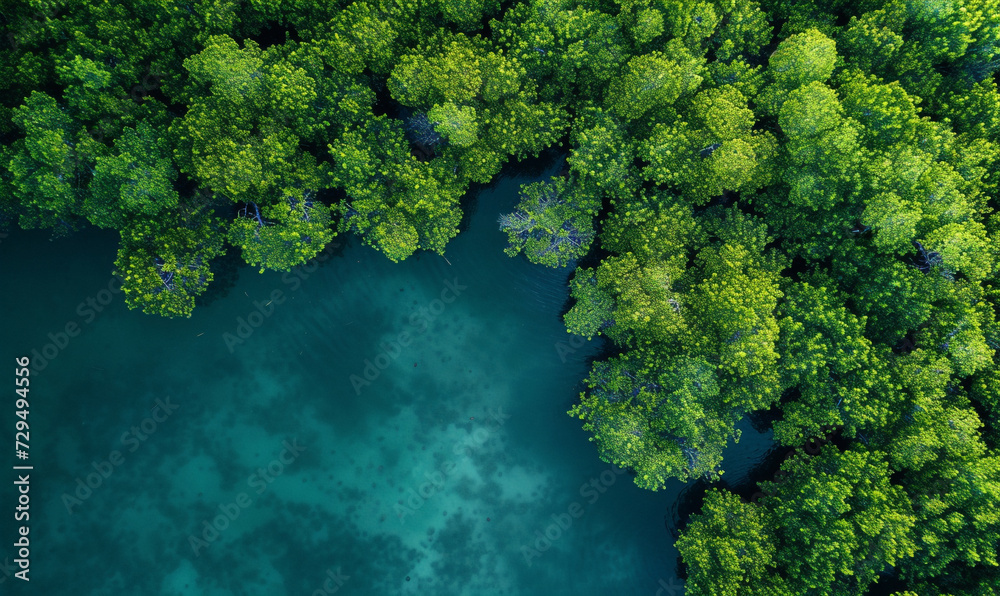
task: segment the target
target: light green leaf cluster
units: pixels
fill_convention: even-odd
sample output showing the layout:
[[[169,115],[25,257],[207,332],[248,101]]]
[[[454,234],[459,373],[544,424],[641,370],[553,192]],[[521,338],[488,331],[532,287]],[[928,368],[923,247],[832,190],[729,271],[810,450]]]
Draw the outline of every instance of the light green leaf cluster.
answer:
[[[515,211],[500,217],[500,228],[508,234],[510,245],[505,251],[511,257],[523,251],[530,262],[555,267],[563,267],[586,254],[595,236],[593,221],[600,206],[600,201],[587,189],[580,186],[578,182],[564,177],[554,177],[550,180],[521,186],[521,198]]]
[[[189,317],[193,310],[196,297],[204,292],[214,276],[210,269],[210,261],[224,252],[219,220],[211,215],[179,212],[167,220],[139,220],[122,239],[115,264],[115,274],[123,280],[122,290],[129,308],[140,308],[144,313],[170,317]]]
[[[755,117],[747,104],[747,100],[734,86],[725,86],[702,91],[692,100],[682,119],[669,125],[662,123],[656,125],[651,136],[640,146],[639,153],[650,164],[641,172],[644,179],[675,187],[696,203],[705,203],[713,197],[728,192],[752,191],[769,183],[774,176],[778,150],[777,140],[768,132],[754,131]]]

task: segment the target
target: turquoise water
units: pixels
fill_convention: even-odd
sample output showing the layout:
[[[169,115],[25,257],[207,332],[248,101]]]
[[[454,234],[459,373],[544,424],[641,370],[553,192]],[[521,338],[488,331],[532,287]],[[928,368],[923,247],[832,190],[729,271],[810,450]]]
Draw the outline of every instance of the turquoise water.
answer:
[[[14,386],[14,358],[38,350],[30,387],[30,585],[0,573],[2,593],[199,595],[446,594],[684,594],[671,532],[679,520],[678,499],[686,485],[676,481],[660,493],[639,490],[627,475],[600,461],[578,422],[567,416],[591,360],[603,346],[568,337],[559,317],[567,305],[569,271],[543,268],[504,255],[505,236],[496,229],[496,216],[513,208],[518,184],[547,177],[553,166],[535,176],[502,177],[470,201],[468,228],[449,244],[445,257],[424,253],[397,265],[351,239],[289,275],[244,268],[227,295],[197,309],[189,320],[166,320],[127,310],[111,273],[116,237],[93,230],[51,243],[43,232],[13,232],[0,243],[2,351],[0,382]],[[769,436],[742,424],[743,440],[726,451],[727,481],[740,482],[770,446]],[[15,472],[8,468],[2,481],[0,562],[15,559]],[[13,397],[3,402],[4,437],[12,436],[15,419]]]

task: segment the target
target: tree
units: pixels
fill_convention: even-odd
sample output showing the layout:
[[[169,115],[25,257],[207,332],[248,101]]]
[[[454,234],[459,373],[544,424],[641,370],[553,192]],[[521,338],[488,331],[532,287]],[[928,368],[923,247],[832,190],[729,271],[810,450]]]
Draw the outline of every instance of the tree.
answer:
[[[51,228],[63,232],[75,230],[79,207],[85,197],[87,185],[92,174],[90,156],[81,151],[82,136],[70,117],[53,97],[34,90],[23,105],[14,110],[13,121],[24,132],[25,138],[16,140],[6,152],[13,191],[23,206],[19,221],[23,228]]]
[[[369,119],[364,127],[346,131],[328,148],[335,163],[332,176],[334,184],[344,189],[347,196],[336,209],[341,216],[340,231],[351,231],[361,234],[366,242],[382,251],[393,261],[405,258],[420,248],[443,252],[446,242],[456,234],[461,215],[458,209],[461,183],[450,179],[432,165],[417,160],[410,153],[401,122],[381,116]]]
[[[475,143],[478,138],[478,123],[476,119],[476,109],[470,106],[461,107],[449,102],[442,105],[436,106],[429,111],[427,116],[434,124],[435,131],[454,145],[460,147],[467,147]]]
[[[826,82],[832,75],[837,57],[836,43],[817,29],[810,29],[803,32],[794,34],[782,41],[768,59],[768,67],[767,71],[769,84],[758,100],[758,105],[766,114],[778,114],[792,91],[811,84]]]
[[[157,220],[139,219],[123,234],[115,265],[115,274],[122,278],[126,303],[129,308],[140,308],[144,313],[172,317],[189,317],[194,307],[195,298],[204,292],[214,276],[210,269],[210,261],[223,252],[220,222],[210,214],[194,211],[185,205],[174,211],[171,217]]]
[[[484,83],[484,69],[477,59],[480,52],[471,39],[459,33],[449,39],[441,38],[430,42],[437,42],[438,48],[427,47],[424,52],[405,54],[394,68],[388,82],[388,88],[394,99],[405,105],[414,107],[440,105],[449,102],[460,105],[476,98]],[[518,85],[513,83],[511,91],[516,89]],[[507,72],[508,76],[517,76],[512,72]]]
[[[473,31],[477,29],[485,18],[499,12],[501,6],[499,0],[439,0],[440,10],[447,21],[455,23],[461,31]]]
[[[773,493],[766,501],[775,519],[780,521],[776,533],[781,544],[775,558],[778,568],[784,570],[795,593],[836,594],[863,594],[884,568],[914,555],[917,546],[912,533],[916,520],[908,497],[902,489],[889,483],[887,467],[879,451],[851,450],[841,452],[828,443],[811,461],[789,460],[781,468],[787,474],[782,481],[762,483],[763,488]]]
[[[584,429],[592,433],[603,460],[635,471],[635,483],[642,488],[660,491],[671,476],[684,480],[701,477],[718,478],[721,472],[718,468],[727,439],[734,434],[735,419],[719,399],[719,386],[713,365],[703,359],[684,356],[665,358],[654,351],[640,349],[604,362],[595,363],[587,380],[588,391],[581,394],[581,402],[567,413],[584,421]]]
[[[848,24],[837,37],[837,44],[844,56],[846,62],[864,72],[879,74],[887,72],[893,59],[904,45],[905,41],[902,35],[902,31],[905,20],[905,6],[901,3],[887,3],[884,8],[866,12],[859,16],[852,16]]]
[[[921,101],[909,95],[897,81],[887,84],[874,77],[867,77],[857,72],[854,76],[847,75],[841,76],[845,81],[839,88],[845,115],[863,125],[862,140],[871,149],[889,149],[901,143],[911,144],[915,135],[919,121],[917,104]]]
[[[947,569],[957,563],[969,571],[975,566],[996,567],[995,537],[1000,525],[997,508],[1000,503],[1000,471],[996,455],[987,452],[980,435],[981,422],[964,398],[947,387],[950,370],[947,360],[924,352],[914,352],[902,366],[898,379],[909,380],[907,401],[895,421],[891,441],[882,439],[888,446],[893,467],[902,471],[902,482],[914,505],[917,521],[914,530],[920,549],[902,565],[902,576],[908,579],[923,580],[938,576],[948,577]]]
[[[773,28],[767,15],[757,1],[744,1],[726,0],[716,2],[716,12],[721,16],[720,21],[712,36],[706,40],[711,52],[719,63],[731,63],[737,58],[756,60],[763,48],[771,43]]]
[[[960,133],[968,133],[976,137],[994,141],[1000,140],[1000,93],[994,80],[986,79],[976,84],[970,89],[960,89],[951,92],[941,108],[952,119],[955,130]]]
[[[743,246],[725,244],[716,249],[704,249],[698,257],[702,279],[687,297],[687,303],[697,324],[692,326],[687,343],[696,354],[711,355],[722,375],[723,399],[733,407],[748,411],[767,408],[778,396],[777,354],[775,347],[778,331],[773,312],[780,294],[774,273],[756,270],[747,266],[753,257]]]
[[[287,271],[297,265],[301,265],[317,255],[332,239],[334,234],[330,226],[330,208],[316,200],[311,190],[288,189],[281,202],[264,206],[263,211],[256,203],[249,203],[230,227],[228,237],[233,244],[242,248],[244,261],[259,268],[262,274],[265,270]]]
[[[229,36],[214,36],[203,51],[184,62],[192,81],[190,87],[196,98],[183,119],[179,119],[170,127],[178,146],[174,153],[182,172],[195,176],[208,188],[224,194],[235,202],[246,201],[264,202],[275,199],[278,189],[298,177],[314,175],[315,161],[306,157],[298,145],[303,134],[310,134],[306,118],[310,105],[316,98],[314,82],[303,69],[290,65],[276,52],[264,52],[250,39],[242,49]],[[205,88],[211,92],[208,96],[201,95]]]
[[[693,66],[694,62],[686,55],[675,60],[660,52],[656,51],[632,58],[628,63],[625,73],[611,82],[606,101],[607,108],[620,117],[628,121],[638,119],[651,110],[671,105],[683,94],[690,92],[697,88],[703,80],[699,68]],[[682,55],[687,52],[678,48],[674,52]]]
[[[531,262],[556,267],[563,267],[586,254],[595,235],[593,222],[601,203],[589,189],[581,188],[577,181],[563,177],[554,177],[550,180],[522,185],[520,193],[521,198],[515,211],[499,218],[500,228],[508,234],[510,246],[504,251],[512,257],[523,251]]]
[[[820,82],[812,82],[789,93],[780,110],[779,124],[787,139],[785,146],[789,161],[784,170],[784,181],[791,187],[787,200],[800,207],[809,207],[814,210],[834,208],[847,195],[861,189],[857,166],[859,156],[858,127],[854,121],[846,117],[834,91]]]
[[[618,359],[594,364],[588,383],[590,389],[570,413],[584,420],[605,459],[636,470],[638,485],[660,487],[666,478],[718,477],[722,448],[733,433],[735,423],[746,411],[768,407],[778,394],[775,305],[781,294],[775,281],[784,264],[772,253],[762,254],[769,238],[762,223],[733,210],[723,213],[709,231],[718,241],[702,247],[695,260],[698,267],[685,273],[687,248],[706,244],[702,230],[684,220],[684,210],[676,207],[651,220],[652,207],[625,201],[615,207],[629,217],[634,206],[644,227],[658,232],[659,223],[680,227],[663,229],[681,232],[663,258],[653,258],[648,246],[642,244],[642,261],[630,252],[604,259],[596,269],[579,269],[571,282],[571,295],[577,302],[564,317],[569,331],[590,337],[602,333],[627,351]],[[611,245],[637,242],[635,235],[627,235],[610,225]]]
[[[776,524],[766,509],[740,500],[737,495],[713,488],[706,495],[699,513],[694,514],[675,545],[688,567],[688,577],[685,588],[690,594],[720,596],[748,596],[752,594],[777,593],[781,592],[765,592],[763,587],[772,582],[781,583],[780,576],[771,572],[775,568],[776,542],[773,532]]]
[[[132,217],[155,218],[163,212],[176,208],[179,201],[179,194],[174,187],[178,174],[170,158],[169,145],[166,138],[143,120],[136,128],[126,128],[120,136],[115,139],[113,154],[97,158],[89,195],[85,200],[83,210],[89,221],[98,226],[122,230]]]
[[[874,231],[873,243],[881,252],[902,254],[911,253],[913,239],[916,234],[916,228],[923,216],[919,204],[904,200],[895,193],[890,191],[877,194],[869,200],[861,220]]]
[[[815,286],[807,282],[788,283],[778,312],[780,337],[777,347],[782,365],[782,390],[796,389],[798,397],[782,405],[783,418],[774,424],[775,438],[785,445],[800,445],[803,437],[820,436],[823,426],[844,426],[843,435],[848,436],[887,424],[896,398],[891,385],[880,381],[888,373],[879,352],[865,336],[866,318],[856,316],[846,308],[841,297],[825,286]]]
[[[949,223],[935,229],[922,238],[926,250],[940,254],[940,265],[951,273],[962,272],[969,280],[980,281],[992,272],[994,257],[993,251],[986,237],[985,228],[980,222],[955,223]]]
[[[664,263],[668,269],[679,272],[685,270],[692,251],[703,247],[708,241],[699,221],[695,218],[691,205],[681,197],[669,192],[640,193],[614,202],[614,208],[602,224],[601,245],[605,249],[618,254],[632,253],[641,264]]]
[[[578,269],[570,283],[571,296],[578,301],[565,315],[566,326],[572,333],[589,337],[599,334],[605,335],[622,346],[636,346],[658,344],[676,345],[686,324],[680,308],[680,295],[673,289],[673,281],[678,273],[658,263],[642,267],[633,255],[627,254],[604,259],[596,269]]]
[[[400,50],[397,40],[399,34],[393,22],[384,18],[384,13],[380,14],[377,3],[358,1],[350,4],[337,11],[333,19],[318,26],[323,28],[314,33],[316,46],[325,63],[338,72],[347,75],[359,75],[367,68],[373,72],[382,75],[387,74],[391,71]]]
[[[735,87],[725,86],[720,88],[704,90],[694,97],[684,119],[669,125],[660,123],[655,126],[652,136],[641,146],[640,153],[649,164],[643,171],[643,178],[676,187],[698,205],[727,191],[736,192],[751,191],[766,185],[772,180],[778,152],[777,142],[769,132],[752,131],[756,118],[747,105],[747,100]]]
[[[570,155],[566,158],[571,172],[577,176],[581,185],[592,187],[603,195],[619,198],[631,197],[638,192],[641,181],[635,165],[636,155],[633,139],[628,135],[626,126],[619,118],[599,107],[589,105],[583,107],[573,123],[570,133]]]

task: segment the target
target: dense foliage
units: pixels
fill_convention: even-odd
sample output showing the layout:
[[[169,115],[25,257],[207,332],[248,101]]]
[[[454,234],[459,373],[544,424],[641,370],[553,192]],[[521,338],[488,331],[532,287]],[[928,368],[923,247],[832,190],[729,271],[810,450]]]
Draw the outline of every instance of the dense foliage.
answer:
[[[980,596],[1000,591],[997,548],[1000,537],[1000,350],[997,188],[1000,177],[1000,1],[628,0],[359,0],[151,1],[19,0],[0,9],[0,222],[65,234],[89,225],[117,230],[122,238],[116,263],[130,307],[167,316],[188,316],[213,279],[210,263],[233,245],[259,270],[286,270],[315,256],[338,234],[353,233],[395,261],[424,249],[441,252],[458,231],[461,198],[471,183],[487,183],[508,163],[556,146],[567,151],[567,169],[557,177],[523,186],[518,208],[498,221],[511,243],[507,253],[558,268],[592,257],[570,280],[574,304],[564,318],[569,332],[613,341],[618,355],[594,363],[572,415],[582,420],[603,459],[632,469],[637,485],[657,491],[670,479],[719,478],[724,447],[748,413],[769,411],[777,441],[791,447],[829,425],[843,426],[842,439],[815,457],[782,464],[787,476],[758,506],[714,488],[679,540],[691,595],[861,595],[889,569],[917,596]]]

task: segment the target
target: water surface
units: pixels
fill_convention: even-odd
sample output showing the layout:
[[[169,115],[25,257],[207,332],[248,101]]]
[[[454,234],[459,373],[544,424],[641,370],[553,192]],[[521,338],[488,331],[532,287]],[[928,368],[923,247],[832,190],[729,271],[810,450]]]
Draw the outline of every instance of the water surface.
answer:
[[[496,216],[514,208],[518,184],[550,176],[555,166],[535,176],[503,176],[470,202],[468,228],[449,244],[445,257],[424,253],[396,265],[353,239],[289,275],[244,268],[227,295],[196,309],[191,319],[167,320],[128,310],[112,273],[116,235],[91,230],[57,242],[38,232],[14,232],[0,243],[2,354],[11,387],[15,357],[37,350],[52,361],[35,360],[31,389],[31,586],[6,578],[4,593],[107,595],[528,594],[683,594],[671,530],[679,522],[678,498],[685,486],[676,480],[659,493],[640,490],[621,472],[602,462],[577,421],[567,416],[600,343],[571,341],[559,317],[566,307],[568,270],[553,270],[504,256],[505,235],[496,229]],[[742,422],[743,440],[726,451],[727,481],[739,482],[770,446],[770,438]],[[13,509],[12,470],[2,492],[3,509]],[[13,400],[4,400],[3,426],[13,428]],[[4,511],[3,544],[16,532]],[[10,546],[0,548],[0,557],[15,558]],[[69,322],[78,335],[61,337]]]

